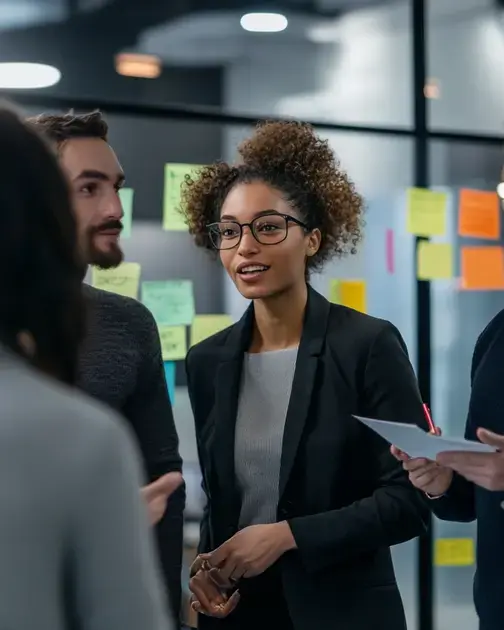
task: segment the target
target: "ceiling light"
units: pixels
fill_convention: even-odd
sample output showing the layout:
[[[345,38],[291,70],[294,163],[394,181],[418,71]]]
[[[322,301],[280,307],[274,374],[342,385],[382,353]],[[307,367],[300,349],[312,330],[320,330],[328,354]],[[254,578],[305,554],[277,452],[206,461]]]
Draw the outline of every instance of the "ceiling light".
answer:
[[[38,89],[52,86],[59,82],[61,78],[61,72],[55,67],[48,65],[36,63],[30,63],[12,62],[6,63],[0,62],[0,89]]]
[[[264,32],[262,33],[280,32],[286,29],[288,25],[288,20],[284,15],[276,13],[258,13],[249,13],[242,16],[240,23],[244,30],[252,32]]]
[[[149,79],[154,79],[160,76],[162,68],[160,59],[156,56],[152,55],[131,53],[123,53],[116,56],[115,61],[115,65],[117,73],[124,76]]]

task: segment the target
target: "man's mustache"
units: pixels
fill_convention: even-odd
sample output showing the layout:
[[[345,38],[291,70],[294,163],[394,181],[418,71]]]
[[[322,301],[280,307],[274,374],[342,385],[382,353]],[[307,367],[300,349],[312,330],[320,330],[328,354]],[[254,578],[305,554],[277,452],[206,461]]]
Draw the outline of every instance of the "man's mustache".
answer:
[[[112,220],[101,224],[99,226],[95,226],[90,230],[92,235],[94,235],[104,231],[112,230],[116,230],[123,231],[123,224],[118,220]]]

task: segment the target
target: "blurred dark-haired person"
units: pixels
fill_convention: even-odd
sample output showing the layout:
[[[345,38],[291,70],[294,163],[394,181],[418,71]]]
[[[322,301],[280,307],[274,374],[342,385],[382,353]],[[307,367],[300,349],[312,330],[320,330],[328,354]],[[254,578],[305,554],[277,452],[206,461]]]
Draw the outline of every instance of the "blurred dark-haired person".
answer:
[[[137,490],[141,481],[141,461],[133,437],[115,413],[72,388],[76,378],[79,345],[84,332],[84,302],[81,289],[83,268],[77,253],[77,233],[67,184],[49,147],[7,107],[0,108],[0,155],[2,162],[0,177],[0,376],[0,628],[16,630],[35,628],[42,630],[169,630],[169,622],[147,516]]]
[[[239,292],[252,302],[240,322],[194,346],[187,355],[187,375],[207,504],[201,531],[200,553],[191,570],[192,607],[199,612],[200,629],[250,630],[265,627],[280,630],[330,628],[361,630],[404,630],[407,624],[391,561],[390,546],[415,538],[424,531],[427,508],[383,440],[351,417],[356,414],[425,425],[420,395],[401,335],[391,323],[327,301],[307,284],[307,276],[333,256],[353,252],[361,236],[363,201],[329,147],[308,125],[293,122],[264,124],[240,146],[241,161],[237,165],[219,163],[203,168],[195,179],[187,181],[183,189],[183,204],[190,230],[199,245],[216,252]]]
[[[156,524],[160,560],[173,613],[177,619],[180,613],[183,528],[183,512],[185,501],[185,487],[179,482],[182,466],[177,435],[164,374],[158,330],[151,313],[138,301],[82,284],[89,318],[87,335],[80,355],[78,385],[87,393],[116,409],[127,420],[136,436],[142,453],[146,471],[151,484],[142,490],[149,507],[152,522]],[[123,254],[119,243],[123,213],[118,193],[126,178],[116,155],[108,141],[108,125],[99,111],[86,114],[43,115],[30,119],[30,124],[44,135],[56,150],[60,164],[68,178],[77,221],[80,251],[86,264],[106,268],[116,267],[122,262]],[[166,503],[175,485],[181,484],[178,488]]]

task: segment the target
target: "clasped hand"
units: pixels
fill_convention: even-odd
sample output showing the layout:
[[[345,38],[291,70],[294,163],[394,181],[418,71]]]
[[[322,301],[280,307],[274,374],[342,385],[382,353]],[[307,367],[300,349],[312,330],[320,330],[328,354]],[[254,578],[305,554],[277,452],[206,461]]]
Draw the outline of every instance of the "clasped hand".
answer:
[[[203,614],[220,617],[227,616],[237,605],[240,597],[238,589],[228,598],[229,591],[237,586],[239,580],[260,575],[272,565],[287,551],[296,547],[292,533],[287,522],[249,526],[238,532],[214,551],[198,556],[191,570],[190,590],[193,594],[192,603],[193,609]]]

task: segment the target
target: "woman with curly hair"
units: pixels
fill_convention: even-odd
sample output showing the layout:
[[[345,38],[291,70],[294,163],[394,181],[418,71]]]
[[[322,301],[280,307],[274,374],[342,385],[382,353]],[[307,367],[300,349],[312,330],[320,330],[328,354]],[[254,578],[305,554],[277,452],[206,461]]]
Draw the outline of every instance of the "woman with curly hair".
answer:
[[[199,613],[199,628],[239,630],[257,629],[266,622],[272,629],[402,630],[407,626],[388,547],[414,538],[424,531],[426,509],[384,441],[353,418],[352,414],[425,425],[420,394],[402,337],[393,324],[329,302],[309,286],[309,273],[331,258],[354,252],[362,233],[363,201],[329,147],[309,125],[293,122],[264,124],[240,146],[241,161],[236,164],[217,163],[203,168],[195,179],[188,177],[183,188],[183,205],[190,231],[199,245],[217,253],[239,292],[252,302],[239,322],[193,347],[187,357],[187,373],[207,505],[201,528],[200,554],[191,568],[192,608]]]

